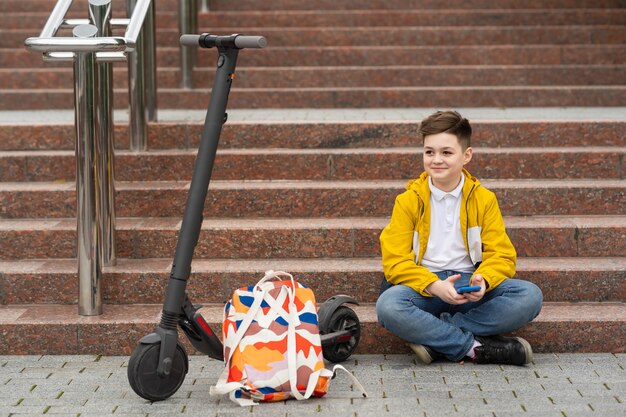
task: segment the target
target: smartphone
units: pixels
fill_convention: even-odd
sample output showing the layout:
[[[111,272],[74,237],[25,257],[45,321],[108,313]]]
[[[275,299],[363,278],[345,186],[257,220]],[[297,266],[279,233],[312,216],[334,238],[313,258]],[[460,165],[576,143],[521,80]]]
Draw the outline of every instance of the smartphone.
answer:
[[[479,286],[462,286],[457,289],[457,293],[460,294],[471,292],[473,292],[480,291],[481,287]]]

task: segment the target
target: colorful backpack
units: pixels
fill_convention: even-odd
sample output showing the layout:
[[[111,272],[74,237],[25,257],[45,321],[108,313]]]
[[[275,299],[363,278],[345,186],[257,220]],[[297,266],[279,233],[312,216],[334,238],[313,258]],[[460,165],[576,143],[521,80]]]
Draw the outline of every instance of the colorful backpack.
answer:
[[[314,396],[321,397],[327,393],[330,379],[334,376],[337,369],[343,370],[353,379],[355,387],[361,390],[363,397],[367,396],[363,388],[353,375],[337,364],[332,371],[325,369],[318,326],[317,308],[312,290],[295,281],[292,275],[284,272],[267,271],[265,275],[256,285],[237,289],[224,310],[223,332],[225,368],[216,385],[211,388],[211,394],[229,394],[231,399],[242,406],[252,405],[257,402],[278,401],[294,398],[301,400]]]

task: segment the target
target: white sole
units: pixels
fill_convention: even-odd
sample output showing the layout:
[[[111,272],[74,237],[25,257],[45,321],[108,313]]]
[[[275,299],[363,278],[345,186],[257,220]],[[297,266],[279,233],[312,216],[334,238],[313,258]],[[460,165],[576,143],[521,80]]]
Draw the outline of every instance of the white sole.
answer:
[[[520,337],[515,337],[516,340],[521,343],[525,351],[526,356],[526,360],[525,364],[527,364],[533,361],[533,353],[532,348],[528,341]]]
[[[409,344],[410,347],[420,361],[425,364],[429,364],[433,362],[434,358],[430,355],[427,349],[422,345]]]

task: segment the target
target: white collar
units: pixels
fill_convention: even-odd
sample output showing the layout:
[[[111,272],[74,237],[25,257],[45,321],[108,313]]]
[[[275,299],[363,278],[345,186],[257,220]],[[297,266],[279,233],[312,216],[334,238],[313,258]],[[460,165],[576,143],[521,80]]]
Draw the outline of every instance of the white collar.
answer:
[[[449,192],[443,191],[436,187],[432,182],[432,178],[430,177],[428,178],[428,182],[431,194],[437,201],[441,201],[446,195],[450,195],[456,199],[458,199],[461,193],[464,184],[465,176],[461,173],[461,179],[459,183],[455,189]]]

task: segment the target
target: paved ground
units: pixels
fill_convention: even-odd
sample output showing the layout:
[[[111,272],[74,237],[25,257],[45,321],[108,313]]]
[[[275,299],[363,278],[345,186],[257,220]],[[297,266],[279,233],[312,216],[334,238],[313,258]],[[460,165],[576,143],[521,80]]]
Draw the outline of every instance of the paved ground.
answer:
[[[0,417],[24,415],[107,416],[255,416],[280,417],[303,416],[370,417],[393,416],[567,416],[626,416],[626,354],[593,353],[589,354],[536,354],[534,363],[525,367],[463,364],[441,362],[426,366],[416,362],[412,355],[358,355],[351,357],[345,366],[355,374],[367,389],[370,397],[364,400],[351,390],[349,379],[340,373],[332,383],[330,392],[325,398],[299,402],[294,400],[242,408],[223,397],[211,397],[208,392],[221,370],[222,363],[199,356],[192,356],[189,373],[181,389],[167,401],[152,404],[140,398],[129,387],[126,376],[127,357],[67,356],[0,356]]]

